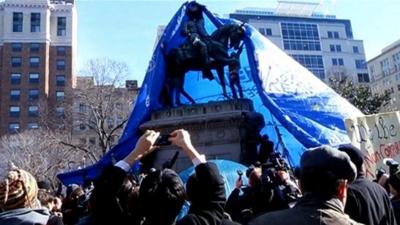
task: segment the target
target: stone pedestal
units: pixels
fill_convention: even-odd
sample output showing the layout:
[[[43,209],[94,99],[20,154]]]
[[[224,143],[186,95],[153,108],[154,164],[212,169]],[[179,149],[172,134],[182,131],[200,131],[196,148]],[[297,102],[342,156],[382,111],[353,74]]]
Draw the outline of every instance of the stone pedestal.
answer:
[[[151,117],[151,120],[141,125],[140,130],[152,129],[159,131],[163,134],[167,134],[177,129],[183,128],[190,132],[193,144],[199,152],[206,155],[208,159],[225,159],[239,162],[243,159],[243,155],[247,150],[242,147],[247,145],[243,143],[243,138],[245,134],[243,127],[248,127],[247,115],[261,115],[254,112],[252,101],[247,99],[241,99],[239,100],[231,100],[201,104],[189,105],[176,108],[166,109],[154,112]],[[154,154],[153,166],[157,168],[161,167],[163,163],[172,158],[175,153],[179,149],[174,146],[162,146],[160,150],[156,151]],[[178,172],[192,165],[187,156],[181,151],[173,168]]]

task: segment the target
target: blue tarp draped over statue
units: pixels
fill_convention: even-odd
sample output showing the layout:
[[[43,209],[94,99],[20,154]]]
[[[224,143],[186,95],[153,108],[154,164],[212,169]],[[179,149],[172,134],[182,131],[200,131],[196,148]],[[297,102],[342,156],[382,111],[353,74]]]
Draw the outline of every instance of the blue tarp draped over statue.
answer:
[[[266,122],[261,134],[267,134],[275,143],[278,150],[286,156],[290,164],[297,165],[304,149],[317,146],[323,144],[336,145],[350,142],[344,126],[344,118],[362,116],[361,112],[337,94],[310,72],[277,47],[254,28],[246,24],[246,37],[244,41],[244,50],[240,57],[241,64],[240,79],[245,98],[251,99],[257,112],[262,113]],[[170,22],[155,49],[134,107],[132,113],[118,144],[111,150],[96,164],[80,170],[59,174],[59,179],[65,184],[82,183],[85,177],[91,179],[98,176],[102,168],[126,156],[134,147],[139,135],[138,126],[149,120],[151,112],[161,108],[159,98],[165,76],[165,66],[164,53],[184,42],[184,38],[181,34],[181,24],[187,20],[185,13],[186,2],[177,12]],[[187,72],[185,79],[185,90],[199,103],[224,100],[217,76],[213,81],[203,79],[201,72]],[[206,30],[210,34],[218,27],[224,24],[234,23],[239,21],[216,18],[207,8],[204,12]],[[182,98],[183,104],[187,102]]]

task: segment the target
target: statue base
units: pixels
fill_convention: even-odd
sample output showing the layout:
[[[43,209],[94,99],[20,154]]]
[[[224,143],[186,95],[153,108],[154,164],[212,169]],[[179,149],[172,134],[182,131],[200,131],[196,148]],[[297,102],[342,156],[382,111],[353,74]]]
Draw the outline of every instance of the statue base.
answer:
[[[175,108],[163,109],[152,113],[151,120],[139,126],[141,130],[151,129],[159,131],[163,134],[167,134],[177,129],[185,129],[190,132],[192,143],[200,153],[205,154],[208,160],[213,159],[225,159],[238,162],[246,162],[249,157],[254,157],[257,151],[255,142],[248,139],[255,139],[264,124],[263,118],[261,114],[254,112],[253,104],[251,100],[247,99],[239,99],[237,100],[230,100],[182,106]],[[152,167],[159,168],[169,160],[171,160],[175,154],[180,149],[175,146],[171,145],[169,146],[161,146],[145,163],[147,167]],[[182,151],[177,158],[172,168],[178,171],[185,169],[192,165],[188,157]]]

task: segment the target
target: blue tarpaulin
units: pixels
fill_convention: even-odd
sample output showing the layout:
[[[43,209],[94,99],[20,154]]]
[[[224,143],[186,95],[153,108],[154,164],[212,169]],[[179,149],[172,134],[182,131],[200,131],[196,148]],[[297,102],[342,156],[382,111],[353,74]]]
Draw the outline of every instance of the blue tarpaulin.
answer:
[[[266,124],[261,133],[266,134],[275,142],[275,147],[285,155],[291,165],[297,165],[302,153],[306,148],[315,147],[323,144],[334,145],[350,142],[344,126],[344,118],[362,116],[361,112],[347,101],[341,97],[309,71],[277,47],[250,25],[245,24],[246,36],[244,40],[244,50],[240,57],[241,67],[239,75],[245,98],[251,99],[257,112],[263,114]],[[80,170],[59,174],[58,177],[64,184],[83,183],[84,178],[92,179],[98,176],[102,168],[116,161],[124,158],[134,147],[139,135],[139,126],[149,120],[152,112],[162,107],[159,98],[166,75],[164,52],[183,44],[184,38],[181,34],[181,24],[187,20],[185,12],[188,3],[184,3],[179,9],[167,26],[155,49],[147,70],[141,89],[126,127],[117,145],[112,149],[96,164]],[[212,81],[203,79],[201,72],[188,72],[185,77],[185,90],[199,103],[223,100],[222,90],[217,77]],[[206,9],[204,13],[206,30],[210,34],[223,24],[238,23],[238,21],[218,18]],[[187,103],[185,99],[181,98],[183,103]],[[227,70],[225,75],[227,80]]]

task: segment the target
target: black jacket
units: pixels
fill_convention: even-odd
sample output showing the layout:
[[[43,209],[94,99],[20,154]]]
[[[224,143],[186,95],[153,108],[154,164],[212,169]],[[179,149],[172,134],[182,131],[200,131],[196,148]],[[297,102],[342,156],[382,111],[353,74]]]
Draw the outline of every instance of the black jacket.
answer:
[[[188,214],[177,223],[177,225],[238,225],[237,223],[227,220],[224,211],[225,202],[226,198],[225,193],[224,182],[215,164],[211,163],[204,163],[196,166],[194,176],[190,178],[187,184],[187,189],[188,195],[191,201],[191,205]]]
[[[354,182],[349,185],[347,193],[347,199],[345,208],[345,212],[354,220],[358,222],[363,223],[367,225],[395,225],[396,223],[395,217],[388,194],[379,184],[367,180],[364,176],[357,178]]]
[[[256,218],[250,221],[249,225],[264,225],[268,224],[275,225],[342,225],[354,225],[361,224],[354,221],[347,215],[343,211],[343,205],[338,199],[334,198],[328,199],[316,194],[311,193],[307,193],[298,201],[294,208],[278,211],[267,213]]]

